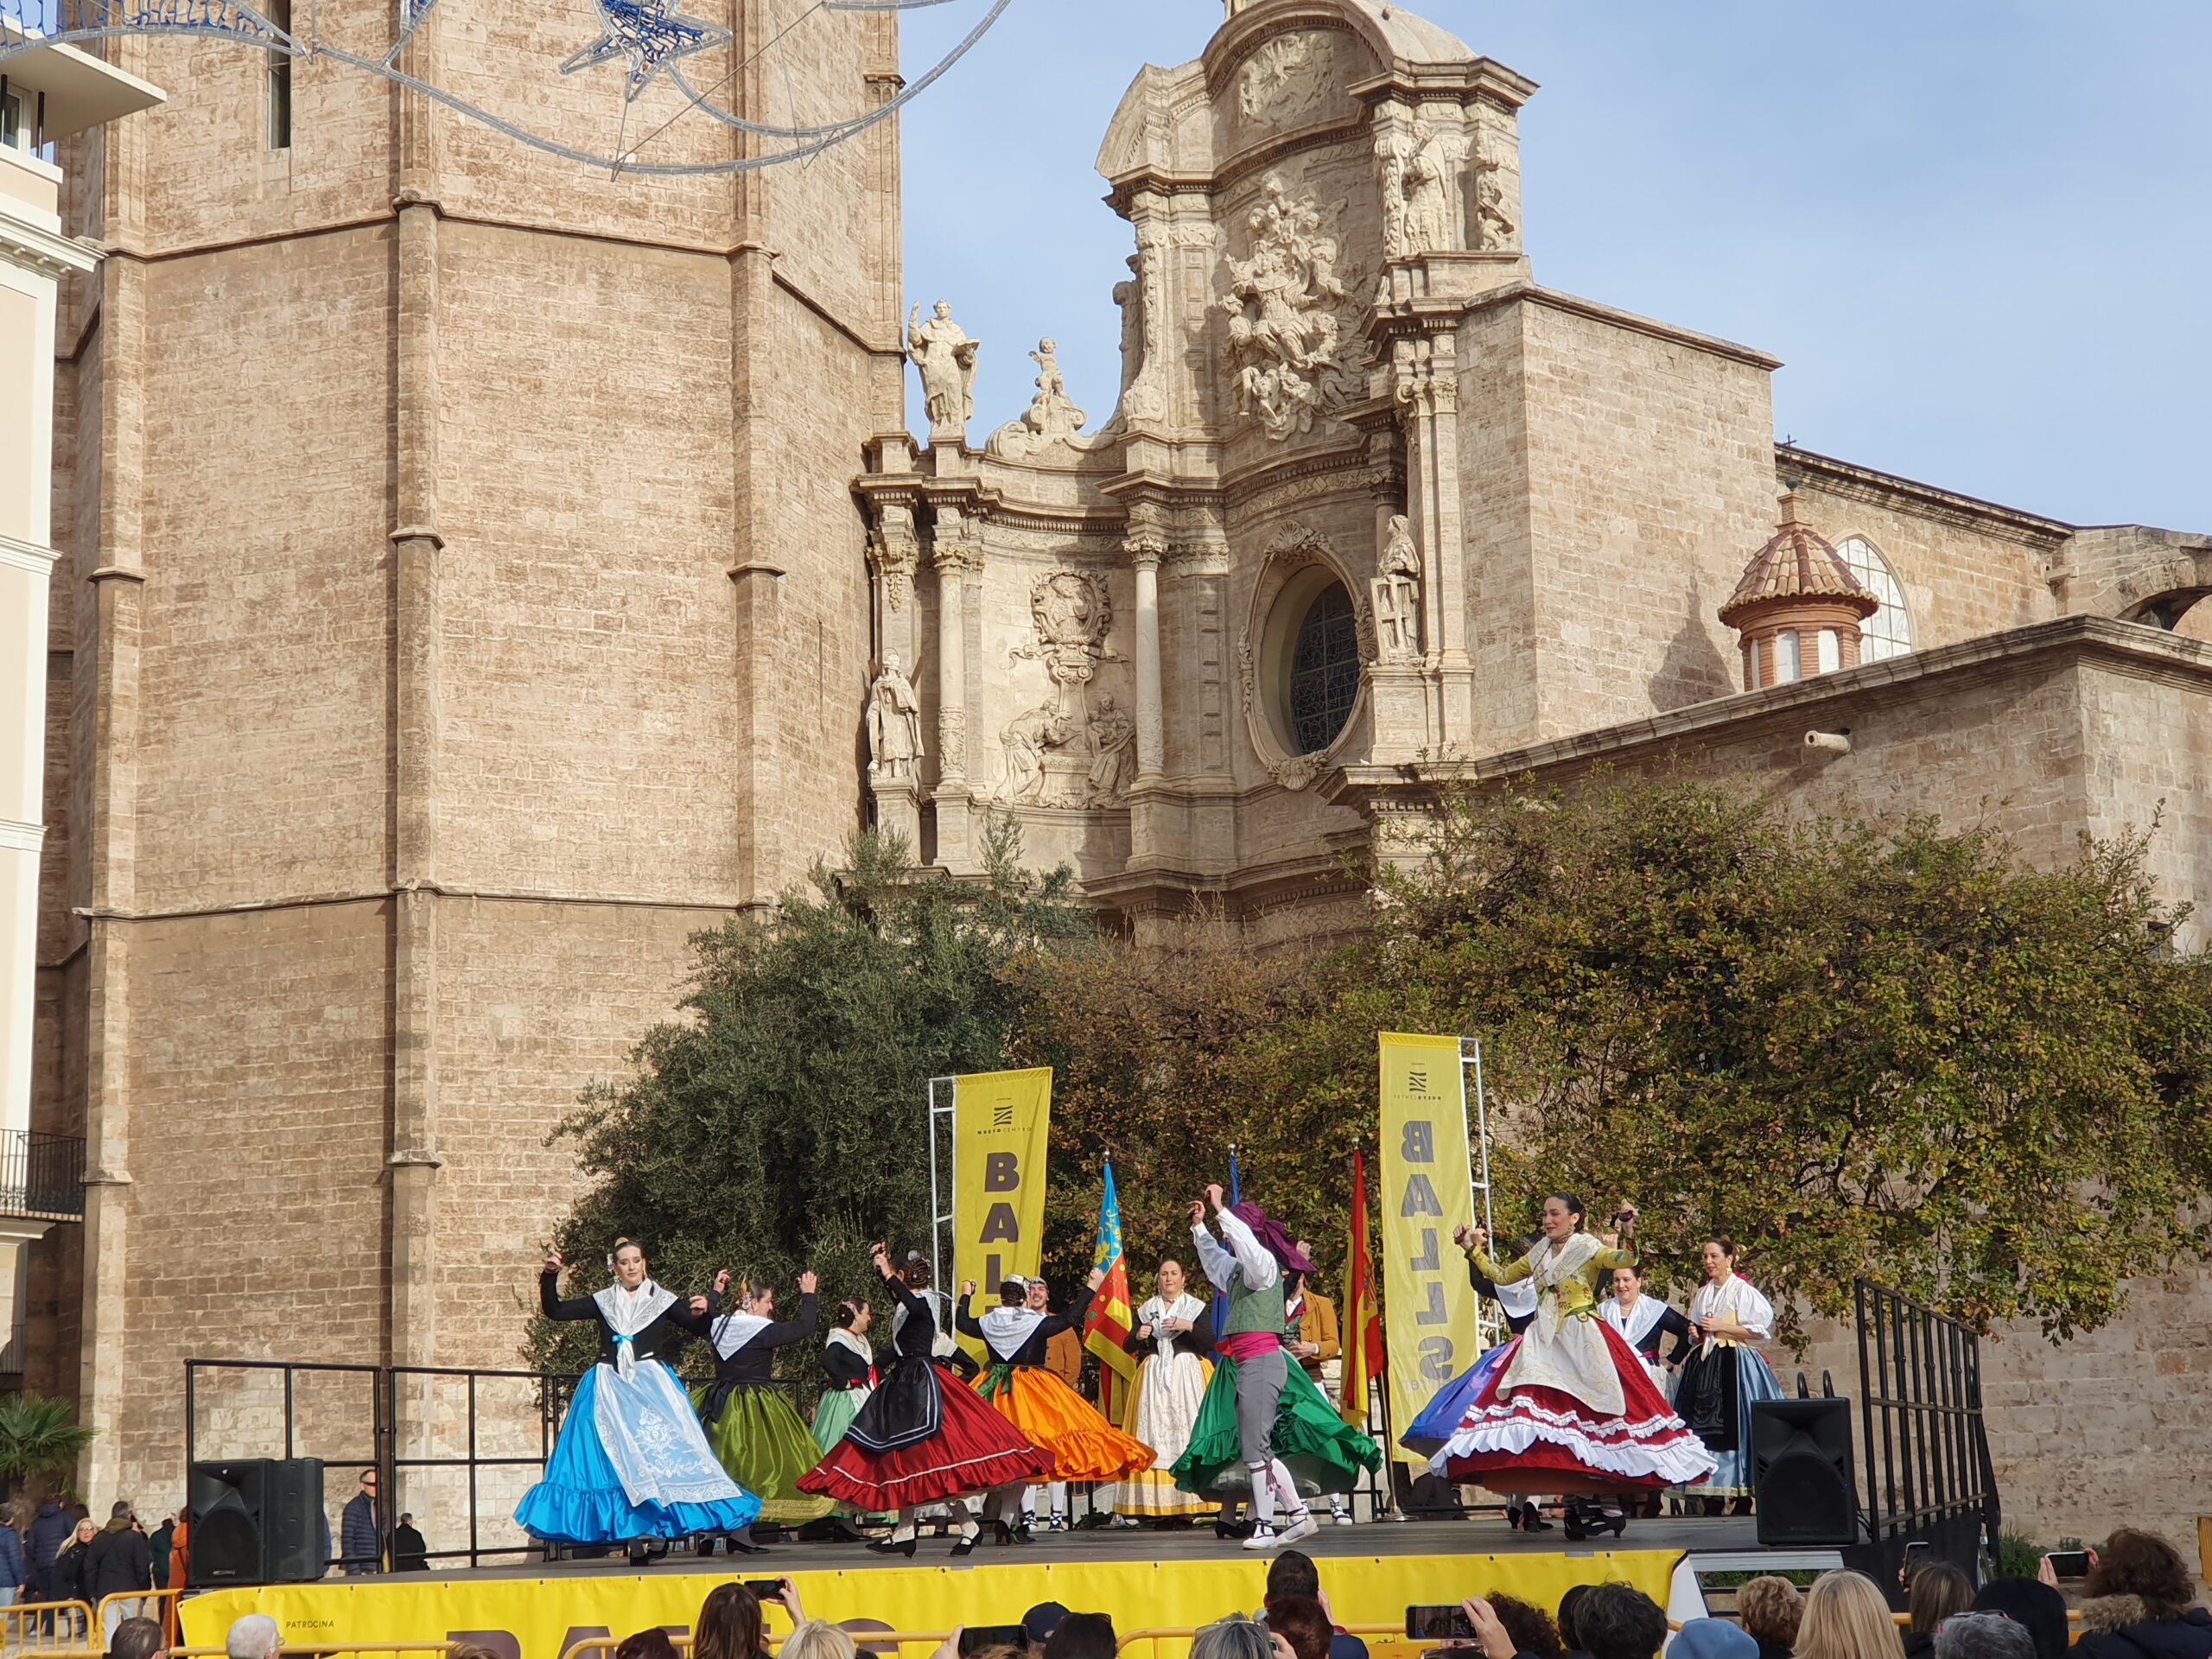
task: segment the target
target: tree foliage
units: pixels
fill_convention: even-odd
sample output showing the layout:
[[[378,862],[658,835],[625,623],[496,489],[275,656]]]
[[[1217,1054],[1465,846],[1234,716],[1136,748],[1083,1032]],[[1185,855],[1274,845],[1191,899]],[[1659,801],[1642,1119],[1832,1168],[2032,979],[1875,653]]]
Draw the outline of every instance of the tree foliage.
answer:
[[[73,1495],[72,1480],[79,1456],[95,1437],[96,1431],[75,1423],[73,1408],[68,1402],[31,1394],[0,1395],[0,1482]]]

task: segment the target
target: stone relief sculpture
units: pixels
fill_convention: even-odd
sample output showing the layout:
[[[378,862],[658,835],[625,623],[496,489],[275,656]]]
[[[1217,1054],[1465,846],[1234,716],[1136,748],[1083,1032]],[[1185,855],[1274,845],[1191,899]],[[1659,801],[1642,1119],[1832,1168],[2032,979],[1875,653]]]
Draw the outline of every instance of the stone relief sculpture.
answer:
[[[1061,712],[1055,699],[1049,698],[1011,721],[1000,733],[1006,766],[995,797],[1001,804],[1039,803],[1046,785],[1046,756],[1065,747],[1076,734],[1077,722]]]
[[[1089,727],[1088,734],[1092,757],[1088,775],[1088,804],[1093,805],[1116,804],[1126,796],[1134,771],[1135,722],[1132,715],[1119,709],[1109,695],[1103,698],[1099,710]]]
[[[918,303],[910,311],[908,353],[919,375],[932,443],[946,436],[957,442],[964,442],[965,423],[973,414],[972,390],[979,342],[969,337],[951,316],[949,301],[936,301],[930,321],[922,322]]]
[[[868,722],[871,775],[887,779],[912,779],[922,748],[922,734],[918,697],[904,672],[899,652],[887,649],[879,672],[870,688]]]
[[[1081,725],[1089,721],[1087,689],[1101,660],[1113,655],[1105,643],[1112,619],[1111,601],[1103,583],[1082,572],[1063,569],[1038,577],[1031,586],[1031,610],[1038,643],[1013,650],[1010,659],[1041,659],[1056,689],[1055,708]]]
[[[1374,648],[1377,660],[1386,664],[1415,664],[1421,658],[1419,630],[1421,562],[1408,517],[1399,513],[1389,518],[1384,547],[1378,559],[1378,575],[1370,582]]]
[[[994,432],[987,446],[990,454],[1007,459],[1029,456],[1055,442],[1072,443],[1087,419],[1086,413],[1067,397],[1063,376],[1056,359],[1056,342],[1048,336],[1029,354],[1039,368],[1032,404],[1020,419],[1005,424]]]
[[[1382,128],[1376,144],[1384,217],[1383,237],[1386,256],[1394,258],[1456,249],[1459,244],[1452,197],[1454,181],[1468,154],[1465,132],[1416,119],[1408,127],[1394,122]]]
[[[1313,31],[1279,35],[1264,41],[1240,69],[1237,80],[1238,106],[1246,121],[1295,119],[1319,104],[1333,83],[1333,47],[1328,36]]]
[[[1257,422],[1267,436],[1276,441],[1311,430],[1316,419],[1341,406],[1353,388],[1353,370],[1344,359],[1350,348],[1346,286],[1337,272],[1338,241],[1321,232],[1322,213],[1309,191],[1294,196],[1279,175],[1269,175],[1262,184],[1262,199],[1246,217],[1253,251],[1247,259],[1224,255],[1230,275],[1229,291],[1218,303],[1229,318],[1228,359],[1238,415]]]
[[[1517,225],[1507,209],[1502,162],[1486,144],[1477,143],[1475,157],[1475,189],[1478,245],[1484,249],[1510,250],[1516,245]]]

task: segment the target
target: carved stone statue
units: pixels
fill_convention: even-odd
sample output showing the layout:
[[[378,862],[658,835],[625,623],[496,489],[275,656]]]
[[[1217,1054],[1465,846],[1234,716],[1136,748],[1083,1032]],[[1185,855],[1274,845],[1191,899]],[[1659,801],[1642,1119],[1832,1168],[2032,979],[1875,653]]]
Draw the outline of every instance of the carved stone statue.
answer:
[[[1041,659],[1056,688],[1056,708],[1080,720],[1087,715],[1087,690],[1099,661],[1114,655],[1105,644],[1113,615],[1110,598],[1103,582],[1080,571],[1062,569],[1038,577],[1031,586],[1031,607],[1037,643],[1014,648],[1010,659]]]
[[[1388,521],[1385,545],[1378,564],[1381,573],[1386,575],[1401,575],[1418,580],[1421,571],[1419,551],[1411,532],[1408,515],[1394,513]]]
[[[1086,413],[1068,397],[1056,356],[1056,342],[1048,336],[1029,355],[1039,368],[1031,405],[1020,420],[1007,423],[993,433],[987,447],[993,454],[1018,457],[1028,455],[1055,442],[1072,442],[1087,419]]]
[[[1377,560],[1378,575],[1369,584],[1376,659],[1384,664],[1409,664],[1420,661],[1420,596],[1421,556],[1407,517],[1399,513],[1389,518],[1384,546]]]
[[[973,414],[972,390],[979,342],[969,338],[951,316],[949,301],[936,301],[930,321],[921,321],[918,303],[910,311],[908,353],[918,372],[932,442],[944,436],[963,442],[966,422]]]
[[[1280,176],[1271,175],[1263,182],[1262,200],[1246,217],[1253,251],[1247,259],[1227,257],[1230,290],[1218,303],[1229,317],[1228,359],[1238,414],[1257,420],[1268,437],[1278,440],[1311,429],[1317,416],[1338,408],[1352,391],[1352,372],[1344,360],[1346,286],[1335,270],[1338,242],[1319,233],[1322,213],[1309,194],[1294,197]]]
[[[1385,252],[1393,258],[1456,249],[1459,240],[1452,201],[1453,182],[1468,151],[1465,133],[1417,119],[1408,128],[1393,124],[1383,130],[1375,143],[1382,185]]]
[[[1483,248],[1509,250],[1515,246],[1518,226],[1507,208],[1502,163],[1479,143],[1475,156],[1475,190],[1478,245]]]
[[[1053,700],[1050,699],[1019,715],[1001,731],[1006,767],[996,796],[1001,804],[1007,804],[1036,801],[1044,788],[1046,753],[1065,746],[1077,730],[1077,722],[1060,711]]]
[[[871,685],[868,718],[872,774],[886,778],[912,778],[923,747],[918,696],[903,672],[899,653],[887,649],[884,653],[881,669]]]
[[[1094,756],[1088,776],[1088,803],[1093,805],[1113,804],[1126,796],[1134,770],[1135,722],[1128,714],[1118,709],[1112,696],[1104,696],[1087,733]]]

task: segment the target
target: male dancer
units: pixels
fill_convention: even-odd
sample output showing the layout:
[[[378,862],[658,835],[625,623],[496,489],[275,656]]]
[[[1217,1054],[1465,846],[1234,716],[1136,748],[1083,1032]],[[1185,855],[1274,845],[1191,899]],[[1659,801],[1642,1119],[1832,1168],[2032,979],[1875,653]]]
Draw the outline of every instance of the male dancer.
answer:
[[[1189,1207],[1194,1248],[1209,1281],[1226,1295],[1229,1306],[1217,1351],[1235,1363],[1235,1405],[1239,1454],[1249,1478],[1255,1525],[1245,1548],[1265,1551],[1310,1537],[1319,1530],[1281,1459],[1274,1454],[1272,1435],[1287,1377],[1284,1271],[1313,1272],[1313,1264],[1257,1205],[1226,1205],[1221,1185],[1210,1184],[1204,1202],[1193,1200]],[[1274,1525],[1278,1495],[1286,1507],[1288,1523],[1279,1537]],[[1209,1206],[1223,1238],[1217,1243],[1205,1226]]]

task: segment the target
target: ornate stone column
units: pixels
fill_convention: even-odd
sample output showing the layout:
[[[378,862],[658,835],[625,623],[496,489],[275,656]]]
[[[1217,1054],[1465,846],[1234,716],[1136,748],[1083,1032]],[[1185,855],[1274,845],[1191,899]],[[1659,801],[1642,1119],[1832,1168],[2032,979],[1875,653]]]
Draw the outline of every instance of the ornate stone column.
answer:
[[[938,864],[957,874],[969,874],[980,868],[973,821],[973,798],[967,778],[966,621],[968,574],[981,568],[981,558],[972,544],[973,530],[955,507],[940,506],[931,562],[938,585],[938,682],[937,741],[938,781],[932,793],[936,819]]]
[[[1158,582],[1159,569],[1166,550],[1165,539],[1149,530],[1135,532],[1123,544],[1134,567],[1135,592],[1136,747],[1139,783],[1157,780],[1164,772],[1164,735]]]
[[[1406,440],[1408,509],[1426,563],[1422,609],[1423,664],[1432,677],[1431,747],[1444,752],[1465,747],[1473,736],[1472,668],[1466,641],[1465,552],[1460,504],[1455,336],[1446,330],[1424,338],[1401,338],[1393,344],[1392,378]]]

